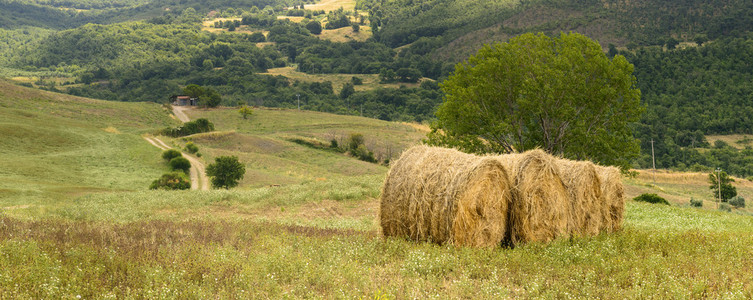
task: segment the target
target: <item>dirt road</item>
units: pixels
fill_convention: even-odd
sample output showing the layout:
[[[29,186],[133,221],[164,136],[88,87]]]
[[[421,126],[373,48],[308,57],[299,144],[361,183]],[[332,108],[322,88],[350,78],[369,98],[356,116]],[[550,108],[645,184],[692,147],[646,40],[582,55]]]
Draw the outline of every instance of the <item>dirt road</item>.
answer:
[[[173,114],[182,122],[189,122],[190,118],[186,115],[184,111],[190,109],[190,107],[182,106],[173,106]]]
[[[209,180],[205,172],[205,167],[202,162],[195,157],[186,153],[183,153],[182,156],[189,160],[191,164],[190,174],[191,184],[191,190],[209,190]],[[158,138],[154,137],[150,137],[144,136],[143,138],[151,144],[163,150],[167,150],[172,148]]]

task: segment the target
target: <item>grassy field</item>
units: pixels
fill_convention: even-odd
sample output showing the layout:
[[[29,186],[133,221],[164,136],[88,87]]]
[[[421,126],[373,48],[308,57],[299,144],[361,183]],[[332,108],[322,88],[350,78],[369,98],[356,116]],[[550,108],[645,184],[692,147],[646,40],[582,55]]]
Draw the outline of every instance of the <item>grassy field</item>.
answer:
[[[644,193],[654,193],[664,198],[674,205],[683,206],[688,206],[691,198],[703,201],[703,207],[707,209],[715,209],[718,204],[714,196],[709,188],[708,177],[708,173],[676,172],[661,170],[657,170],[655,176],[656,180],[654,184],[654,173],[649,170],[640,170],[639,175],[635,178],[625,178],[625,183],[627,196],[632,199],[634,197]],[[737,188],[738,194],[746,199],[747,208],[742,208],[734,209],[736,212],[746,214],[753,214],[753,209],[750,201],[753,199],[753,182],[740,178],[735,178],[734,186]]]
[[[309,181],[326,181],[349,176],[384,174],[386,167],[356,160],[337,152],[315,149],[297,144],[292,140],[299,139],[327,145],[334,139],[342,146],[350,134],[355,133],[363,134],[367,148],[373,152],[377,158],[384,159],[398,155],[401,150],[419,142],[426,133],[409,125],[353,116],[335,116],[331,114],[317,112],[277,109],[256,109],[251,119],[243,119],[236,110],[227,109],[187,111],[190,118],[206,118],[213,121],[218,131],[188,137],[203,149],[204,157],[208,161],[219,155],[235,155],[246,163],[247,173],[242,183],[248,187],[301,183]],[[184,140],[173,140],[179,146]]]
[[[311,4],[305,5],[305,9],[310,10],[323,10],[326,12],[337,10],[342,7],[344,11],[352,11],[355,7],[357,1],[351,0],[322,0],[315,4]]]
[[[379,83],[378,74],[309,74],[297,71],[295,66],[291,66],[289,67],[274,68],[268,69],[267,73],[261,73],[259,74],[276,75],[281,75],[293,81],[312,82],[323,82],[328,81],[332,82],[333,89],[337,94],[342,88],[342,86],[351,81],[352,77],[358,77],[362,79],[363,84],[354,86],[356,91],[364,91],[379,88],[399,88],[400,86],[413,87],[417,87],[420,85],[416,83],[397,83],[383,84]]]
[[[143,142],[139,135],[144,132],[174,123],[163,108],[155,104],[131,104],[93,100],[40,91],[16,86],[6,81],[0,81],[0,174],[0,207],[24,207],[30,209],[42,209],[63,199],[70,200],[86,193],[126,190],[141,190],[166,169],[159,160],[159,152]]]
[[[378,198],[387,167],[356,160],[340,153],[303,146],[290,141],[297,138],[326,143],[354,132],[363,133],[370,148],[398,150],[418,142],[425,135],[425,127],[350,116],[291,110],[256,109],[250,119],[244,119],[233,109],[189,110],[190,118],[207,117],[218,131],[165,141],[179,147],[193,139],[207,163],[219,155],[238,155],[248,170],[241,187],[230,190],[190,191],[149,191],[145,186],[165,170],[157,149],[144,141],[139,135],[176,124],[158,104],[105,102],[31,90],[0,81],[0,199],[0,299],[27,298],[437,298],[709,298],[750,299],[753,295],[753,220],[748,210],[725,212],[714,210],[704,173],[657,172],[655,185],[652,172],[640,171],[638,177],[625,179],[629,199],[644,192],[658,193],[674,204],[668,207],[627,201],[624,230],[591,238],[561,239],[549,244],[530,244],[514,248],[479,249],[459,248],[380,237],[377,218]],[[753,183],[740,179],[734,184],[747,199],[753,194]],[[705,200],[703,209],[686,207],[690,196]]]
[[[326,39],[335,42],[342,42],[357,41],[361,42],[365,41],[372,36],[372,32],[370,26],[360,26],[359,32],[354,32],[351,26],[342,28],[327,30],[323,30],[318,37],[322,39]]]
[[[172,192],[130,192],[84,196],[77,205],[51,211],[48,217],[29,220],[0,216],[0,298],[30,297],[35,298],[165,297],[172,298],[258,298],[309,297],[340,298],[505,298],[509,297],[582,298],[750,298],[753,294],[753,279],[748,275],[752,266],[753,218],[735,214],[628,202],[624,231],[585,239],[562,239],[549,244],[531,244],[513,249],[468,249],[380,238],[374,216],[380,178],[366,176],[335,183],[314,182],[280,189],[264,188],[247,191]],[[347,189],[347,194],[332,193]]]
[[[706,136],[707,141],[713,146],[716,141],[721,141],[726,143],[732,147],[739,149],[743,149],[753,146],[753,135],[737,134],[732,135],[712,135]]]
[[[300,23],[306,18],[299,16],[277,16],[277,19],[287,19],[293,22]]]

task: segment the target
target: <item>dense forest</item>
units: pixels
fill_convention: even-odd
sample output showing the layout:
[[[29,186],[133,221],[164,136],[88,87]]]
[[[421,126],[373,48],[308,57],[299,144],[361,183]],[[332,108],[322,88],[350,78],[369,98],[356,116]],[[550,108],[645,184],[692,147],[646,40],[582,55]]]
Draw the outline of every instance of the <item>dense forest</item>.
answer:
[[[392,47],[402,46],[424,39],[423,45],[429,44],[436,50],[455,40],[482,30],[485,37],[480,39],[477,43],[489,42],[501,37],[507,37],[527,32],[543,32],[552,34],[562,31],[574,31],[585,34],[607,46],[609,42],[619,46],[639,46],[662,45],[674,41],[717,38],[743,35],[753,29],[753,5],[747,1],[731,0],[699,0],[677,1],[663,0],[641,1],[613,0],[525,0],[521,1],[505,0],[482,1],[460,0],[426,0],[422,1],[406,0],[385,1],[381,0],[359,0],[357,8],[368,11],[376,39]],[[456,57],[459,61],[465,57]]]
[[[10,56],[11,65],[19,69],[68,72],[75,75],[78,85],[67,88],[68,93],[95,98],[125,101],[144,101],[165,102],[171,95],[181,93],[181,86],[192,84],[213,88],[223,94],[225,106],[243,103],[256,105],[293,107],[300,96],[305,108],[330,112],[358,114],[389,120],[421,121],[432,117],[433,109],[441,99],[437,84],[426,83],[417,88],[383,89],[368,91],[334,91],[331,83],[292,82],[284,77],[259,74],[270,68],[294,65],[301,71],[314,74],[325,73],[374,74],[384,72],[396,74],[393,81],[401,81],[401,70],[408,70],[420,75],[405,78],[405,82],[416,82],[422,73],[440,76],[443,65],[447,70],[453,65],[438,63],[426,58],[397,55],[394,50],[374,41],[337,43],[315,37],[301,24],[285,20],[270,19],[267,12],[258,10],[254,13],[246,13],[243,24],[253,30],[269,30],[267,37],[223,32],[218,34],[202,31],[197,23],[200,19],[194,9],[188,9],[168,22],[136,21],[104,25],[91,24],[30,39],[16,31],[5,31],[14,42],[8,42],[7,50],[16,45],[14,55]],[[257,42],[273,41],[275,46],[257,47]]]
[[[652,139],[658,167],[705,171],[719,166],[738,176],[753,176],[753,150],[738,150],[722,143],[708,144],[706,134],[753,134],[752,109],[748,104],[753,100],[753,3],[729,0],[700,1],[548,0],[505,0],[483,1],[453,0],[358,0],[355,11],[334,10],[328,13],[306,9],[312,1],[240,0],[122,0],[112,1],[30,0],[0,1],[0,76],[38,76],[37,85],[72,94],[110,100],[163,102],[192,83],[220,92],[223,105],[249,104],[276,107],[296,107],[299,96],[303,108],[345,114],[357,114],[387,120],[430,122],[437,106],[442,100],[441,83],[453,70],[454,64],[468,57],[484,43],[500,41],[525,32],[543,32],[578,31],[600,42],[609,56],[624,55],[633,65],[646,110],[639,123],[632,125],[636,136],[641,142],[642,156],[633,163],[637,167],[650,167]],[[307,74],[350,74],[354,79],[336,90],[332,82],[310,82],[263,74],[271,68],[290,67]],[[360,41],[334,42],[320,36],[323,30],[350,27],[371,29],[372,38]],[[360,83],[359,74],[377,74],[381,83],[404,84],[411,87],[354,89]],[[235,18],[227,22],[215,22],[216,32],[202,30],[201,24],[210,15]],[[302,16],[301,23],[277,16]],[[50,78],[66,78],[65,84]]]
[[[211,11],[228,9],[256,7],[273,11],[281,11],[294,3],[301,3],[307,1],[293,0],[132,0],[101,1],[97,0],[0,0],[0,28],[10,29],[29,26],[53,29],[67,29],[79,27],[88,23],[103,24],[110,24],[138,20],[149,20],[156,22],[166,23],[182,14],[188,9],[198,15],[204,16]]]
[[[643,101],[648,109],[643,115],[640,123],[635,125],[635,136],[641,139],[644,156],[639,165],[643,167],[650,167],[650,139],[654,140],[658,166],[666,168],[675,167],[680,169],[703,166],[722,166],[734,174],[748,176],[753,175],[753,160],[750,156],[751,150],[739,152],[727,145],[717,144],[709,151],[695,149],[709,146],[703,135],[753,133],[753,89],[753,38],[722,38],[701,46],[667,50],[657,47],[646,47],[633,51],[621,51],[635,66],[635,75],[643,95]]]

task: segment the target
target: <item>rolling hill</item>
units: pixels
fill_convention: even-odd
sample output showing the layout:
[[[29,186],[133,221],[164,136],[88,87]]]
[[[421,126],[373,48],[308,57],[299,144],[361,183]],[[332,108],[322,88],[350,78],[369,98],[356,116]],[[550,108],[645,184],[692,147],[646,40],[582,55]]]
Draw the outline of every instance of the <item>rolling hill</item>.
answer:
[[[160,150],[148,144],[140,135],[155,133],[162,128],[179,124],[164,107],[150,102],[113,102],[76,97],[18,86],[8,81],[0,81],[0,114],[3,118],[0,127],[3,138],[0,142],[0,160],[4,167],[0,172],[0,206],[5,208],[23,206],[32,214],[55,207],[69,205],[79,197],[94,193],[145,191],[151,181],[167,170],[160,157]],[[189,140],[200,146],[205,161],[211,162],[214,157],[221,155],[237,155],[247,166],[248,171],[241,186],[246,189],[272,185],[277,186],[311,182],[340,181],[350,177],[383,175],[387,169],[383,166],[358,160],[335,151],[312,148],[311,143],[329,145],[332,139],[344,144],[349,135],[354,133],[363,134],[367,146],[379,160],[387,160],[399,154],[401,150],[421,139],[425,132],[409,125],[353,116],[338,116],[317,112],[273,109],[258,109],[251,120],[245,120],[233,109],[191,110],[191,118],[203,117],[215,121],[218,131],[179,139],[161,138],[179,149]]]
[[[7,81],[0,81],[0,132],[3,137],[0,141],[0,164],[4,166],[0,172],[0,198],[4,206],[25,205],[46,205],[56,203],[61,200],[67,201],[83,194],[121,190],[140,190],[166,169],[159,160],[159,152],[142,142],[141,133],[174,124],[161,106],[151,103],[129,104],[88,99],[41,91],[17,86]]]
[[[651,296],[712,297],[732,294],[744,299],[753,296],[753,282],[747,274],[752,265],[750,247],[753,221],[748,210],[716,211],[702,173],[657,172],[655,185],[651,172],[641,171],[637,177],[626,180],[628,197],[651,191],[669,199],[672,207],[627,201],[624,230],[591,238],[561,239],[549,244],[531,244],[511,249],[471,249],[380,238],[377,217],[379,193],[387,168],[332,151],[325,146],[357,132],[364,136],[367,147],[388,159],[424,137],[425,129],[416,125],[307,111],[259,108],[246,120],[233,108],[188,110],[188,117],[212,120],[218,131],[174,139],[160,137],[177,148],[193,140],[206,162],[219,155],[236,155],[246,164],[247,174],[240,187],[232,190],[186,191],[147,191],[147,183],[165,170],[158,151],[140,136],[177,123],[163,107],[155,104],[110,102],[68,96],[21,87],[2,81],[0,85],[0,183],[0,294],[0,298],[201,297],[275,298],[280,297],[463,297],[486,298],[513,297],[632,297]],[[735,184],[746,199],[753,195],[753,184],[740,178]],[[704,210],[686,206],[690,197],[704,200]]]

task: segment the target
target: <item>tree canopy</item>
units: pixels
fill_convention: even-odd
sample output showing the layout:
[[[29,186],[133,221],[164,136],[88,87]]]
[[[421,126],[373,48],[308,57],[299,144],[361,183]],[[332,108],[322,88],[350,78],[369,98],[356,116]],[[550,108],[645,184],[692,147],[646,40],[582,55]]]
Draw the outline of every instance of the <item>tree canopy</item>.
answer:
[[[221,156],[216,158],[215,157],[215,162],[207,166],[206,171],[206,175],[211,176],[212,186],[215,188],[223,188],[228,189],[238,185],[238,181],[244,177],[245,173],[245,166],[238,161],[238,157],[234,156]]]
[[[638,120],[643,108],[640,104],[640,92],[637,88],[632,65],[620,54],[610,60],[595,41],[575,32],[552,38],[540,33],[522,35],[507,42],[484,46],[476,55],[457,65],[454,73],[441,85],[446,95],[436,114],[438,119],[433,125],[427,140],[429,144],[457,147],[464,151],[482,153],[504,153],[540,148],[548,152],[571,158],[592,160],[604,164],[617,165],[624,168],[629,167],[629,160],[638,154],[639,146],[627,124]]]

